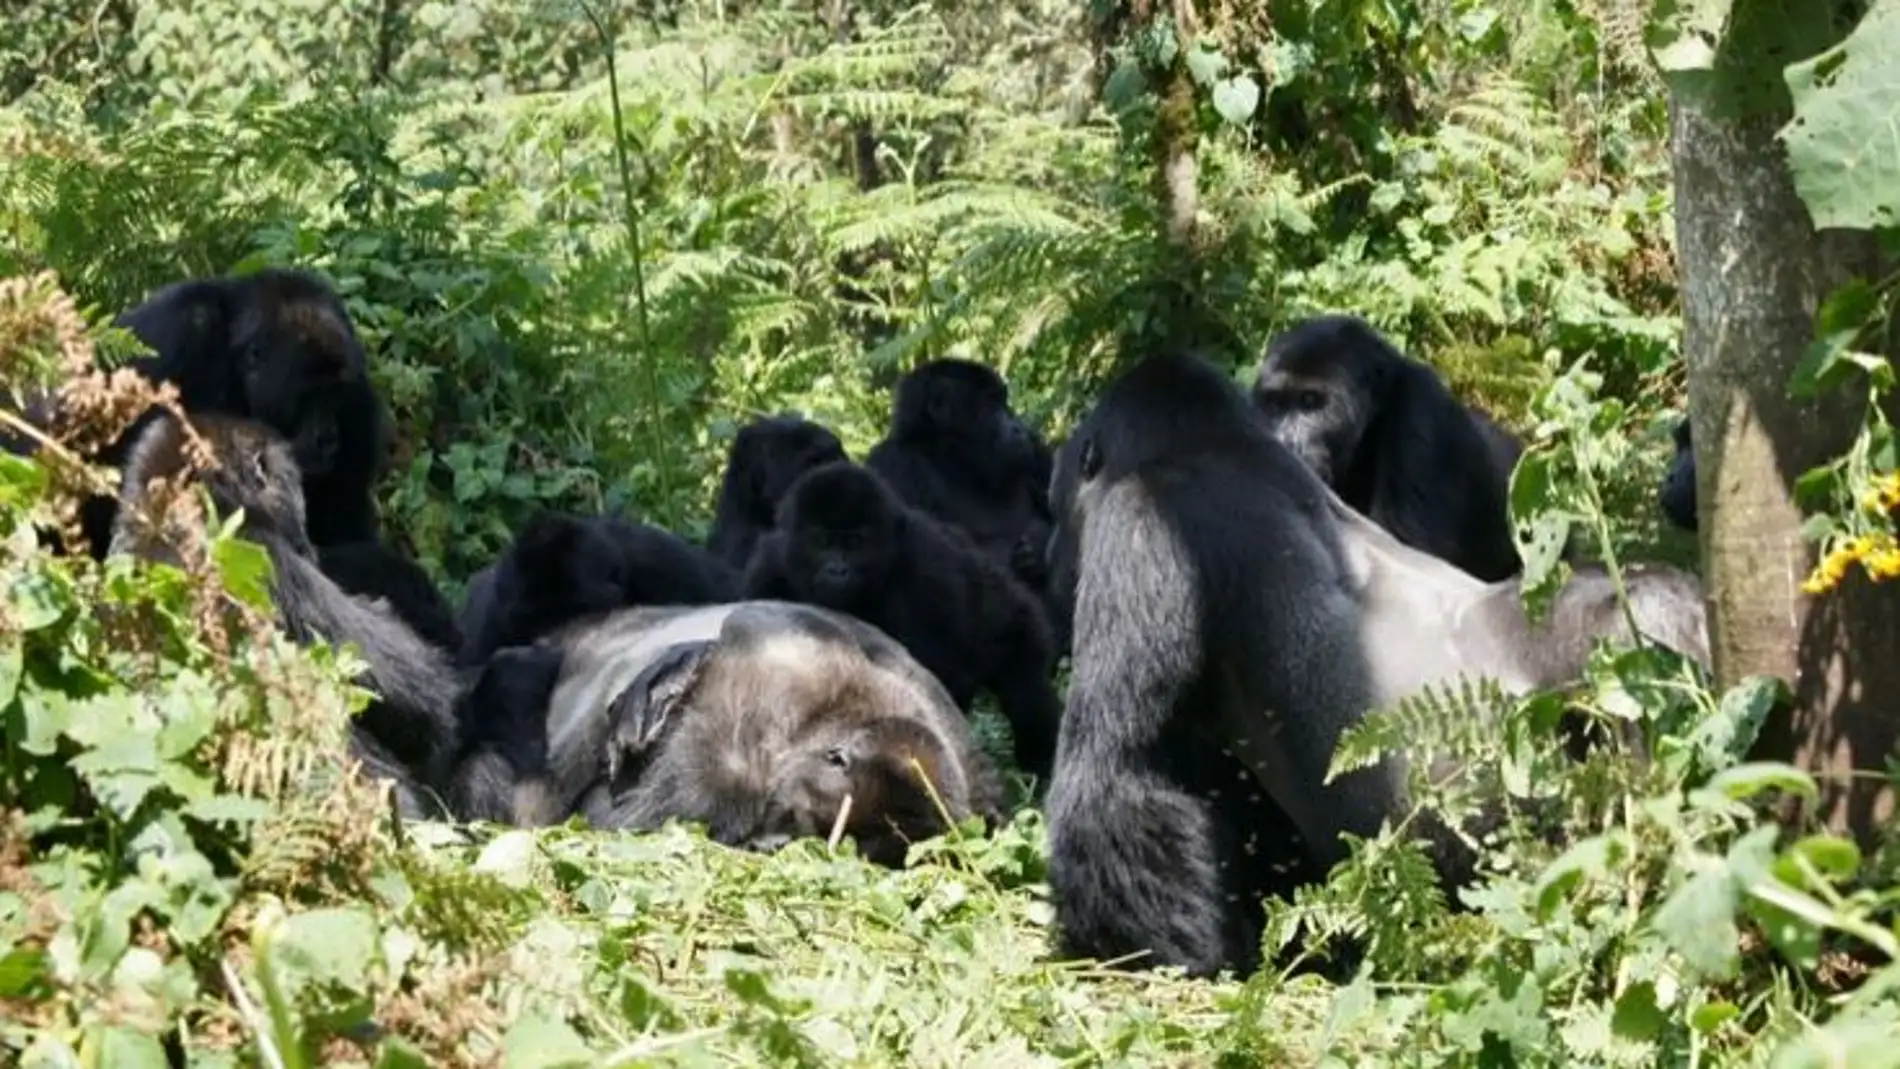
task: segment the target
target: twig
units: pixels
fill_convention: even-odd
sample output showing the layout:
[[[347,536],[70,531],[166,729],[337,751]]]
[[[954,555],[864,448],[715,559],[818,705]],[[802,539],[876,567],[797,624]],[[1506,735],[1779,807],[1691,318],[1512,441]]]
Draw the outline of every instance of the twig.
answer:
[[[256,1007],[251,1001],[228,958],[220,960],[221,973],[227,988],[241,1015],[255,1035],[260,1051],[260,1057],[270,1069],[285,1069],[285,1064],[271,1039],[268,1023],[263,1021]]]

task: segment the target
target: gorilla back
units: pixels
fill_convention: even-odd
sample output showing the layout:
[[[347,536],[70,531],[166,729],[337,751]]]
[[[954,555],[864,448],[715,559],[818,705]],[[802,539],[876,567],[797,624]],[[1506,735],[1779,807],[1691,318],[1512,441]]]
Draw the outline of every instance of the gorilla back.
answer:
[[[955,821],[974,813],[997,819],[1001,791],[993,770],[975,746],[961,713],[940,684],[889,637],[852,617],[811,606],[755,600],[720,606],[631,609],[571,626],[543,640],[562,657],[545,698],[552,809],[543,820],[580,812],[598,827],[652,829],[673,818],[703,823],[716,841],[757,849],[772,849],[796,837],[827,834],[838,821],[868,859],[901,864],[908,842],[945,831],[932,791]]]
[[[1548,623],[1528,623],[1511,580],[1488,584],[1401,541],[1347,506],[1268,432],[1233,383],[1201,359],[1169,355],[1145,361],[1117,380],[1059,454],[1054,479],[1053,575],[1075,601],[1074,671],[1049,796],[1050,872],[1064,953],[1104,958],[1148,951],[1148,964],[1179,964],[1201,973],[1257,962],[1260,896],[1278,888],[1257,858],[1260,834],[1299,839],[1316,868],[1342,857],[1341,832],[1365,836],[1406,811],[1404,762],[1395,758],[1323,783],[1341,730],[1426,684],[1483,674],[1516,691],[1573,677],[1596,636],[1625,634],[1609,582],[1585,572],[1563,592]],[[1632,572],[1631,589],[1639,625],[1692,656],[1707,656],[1700,601],[1681,572]],[[1435,836],[1440,870],[1456,879],[1450,837]],[[1235,785],[1234,758],[1252,774]],[[1251,791],[1250,805],[1235,806],[1238,790]]]

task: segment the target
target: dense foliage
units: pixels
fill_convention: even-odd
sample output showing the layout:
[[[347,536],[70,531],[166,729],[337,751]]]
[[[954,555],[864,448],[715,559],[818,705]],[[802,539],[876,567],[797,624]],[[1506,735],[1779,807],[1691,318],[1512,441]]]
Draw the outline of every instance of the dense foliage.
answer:
[[[1691,540],[1660,528],[1652,498],[1681,391],[1662,107],[1633,6],[1383,2],[1218,4],[1189,55],[1172,32],[1053,2],[831,5],[197,0],[139,4],[28,0],[0,37],[0,359],[10,391],[126,349],[98,324],[169,279],[278,262],[316,266],[337,283],[368,345],[400,435],[382,497],[386,529],[455,591],[536,507],[625,508],[690,534],[703,525],[730,429],[749,416],[793,407],[823,418],[859,457],[885,428],[888,383],[920,358],[967,352],[1001,369],[1020,408],[1057,436],[1085,409],[1128,335],[1191,336],[1245,372],[1270,332],[1313,310],[1360,312],[1533,442],[1514,502],[1536,533],[1531,592],[1561,573],[1555,550],[1575,528],[1616,559],[1694,559]],[[1900,1065],[1889,863],[1828,835],[1778,837],[1748,801],[1810,786],[1798,771],[1742,762],[1775,684],[1711,695],[1690,669],[1652,651],[1600,658],[1576,703],[1626,741],[1577,764],[1563,758],[1556,698],[1516,703],[1480,732],[1457,695],[1429,696],[1370,721],[1341,747],[1340,768],[1399,740],[1459,752],[1486,775],[1421,791],[1424,803],[1458,814],[1507,793],[1524,818],[1490,848],[1472,912],[1451,912],[1417,851],[1388,833],[1271,918],[1284,963],[1240,984],[1125,975],[1048,961],[1040,818],[1028,811],[995,837],[951,836],[892,874],[807,844],[768,859],[733,854],[684,831],[643,838],[391,825],[373,793],[336,784],[349,657],[301,651],[205,591],[257,588],[257,556],[222,538],[198,570],[48,558],[32,536],[64,471],[0,457],[0,1059],[28,1065],[161,1064],[170,1041],[204,1064],[1283,1064]],[[1190,130],[1198,170],[1190,264],[1174,241],[1154,159],[1167,130]],[[1148,91],[1156,67],[1188,71],[1186,98]],[[1364,955],[1310,972],[1345,935]],[[1882,471],[1863,457],[1846,495]],[[1630,760],[1632,732],[1656,761]]]

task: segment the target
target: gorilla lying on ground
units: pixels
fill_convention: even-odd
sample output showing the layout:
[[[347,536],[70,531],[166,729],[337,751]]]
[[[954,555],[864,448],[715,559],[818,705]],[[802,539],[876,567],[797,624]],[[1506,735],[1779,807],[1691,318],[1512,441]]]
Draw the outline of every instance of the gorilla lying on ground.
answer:
[[[967,360],[943,359],[923,364],[905,375],[895,386],[891,433],[868,453],[865,465],[880,476],[905,504],[965,533],[989,558],[1008,569],[1036,595],[1044,593],[1047,575],[1045,554],[1051,522],[1047,492],[1052,457],[1044,444],[1009,408],[1007,385],[992,368]],[[1066,620],[1050,619],[1057,633],[1066,633]]]
[[[1493,421],[1459,403],[1432,368],[1404,356],[1367,323],[1350,315],[1313,316],[1272,339],[1259,369],[1253,399],[1275,437],[1301,459],[1349,505],[1412,546],[1449,561],[1483,580],[1504,579],[1522,569],[1512,537],[1508,507],[1509,479],[1522,445]]]
[[[1676,451],[1659,490],[1659,503],[1666,518],[1676,526],[1692,532],[1698,529],[1698,510],[1696,461],[1689,418],[1685,415],[1674,428],[1673,435]]]
[[[302,476],[311,543],[321,546],[377,537],[377,517],[372,485],[380,472],[387,439],[386,417],[369,378],[364,351],[343,305],[326,283],[308,272],[268,268],[247,277],[200,279],[171,284],[116,320],[155,352],[131,365],[148,379],[175,383],[187,414],[214,413],[257,420],[289,441]],[[111,498],[99,496],[82,507],[82,523],[94,557],[103,556],[110,540],[116,507]],[[128,447],[159,414],[153,409],[95,459],[109,465],[122,466]]]
[[[369,666],[368,687],[379,695],[352,723],[351,748],[373,773],[395,781],[400,812],[413,820],[439,815],[440,808],[426,794],[435,791],[454,817],[511,821],[540,804],[515,789],[523,771],[532,771],[541,721],[489,720],[486,738],[463,738],[455,708],[462,684],[445,651],[418,637],[381,599],[351,596],[319,569],[304,526],[302,482],[290,445],[259,422],[209,414],[192,417],[216,464],[201,476],[216,506],[225,514],[240,507],[245,513],[241,536],[264,546],[274,568],[272,596],[282,626],[294,640],[354,643]],[[182,532],[152,529],[143,515],[149,484],[189,470],[185,426],[168,413],[146,423],[129,449],[110,551],[175,562]],[[517,768],[510,759],[525,753],[531,764]]]
[[[472,583],[462,623],[464,642],[459,662],[465,666],[479,665],[498,648],[527,644],[569,622],[625,607],[716,604],[738,599],[738,575],[697,546],[661,528],[609,516],[589,517],[546,511],[529,520],[486,578]]]
[[[570,625],[533,647],[504,649],[486,666],[469,709],[510,722],[546,713],[548,807],[531,818],[546,823],[580,811],[595,827],[651,830],[672,819],[701,822],[716,842],[768,851],[799,837],[828,835],[836,825],[857,842],[862,855],[880,864],[901,865],[909,843],[947,831],[932,790],[954,823],[974,813],[1000,821],[1000,790],[993,770],[971,740],[965,721],[940,684],[885,634],[849,616],[810,606],[758,601],[698,608],[633,609]]]
[[[1528,622],[1511,581],[1488,584],[1408,546],[1349,508],[1268,431],[1227,377],[1200,358],[1171,355],[1144,360],[1114,383],[1056,458],[1052,576],[1075,604],[1074,668],[1046,810],[1051,834],[1050,879],[1064,954],[1105,959],[1146,951],[1142,965],[1177,964],[1201,974],[1258,963],[1263,872],[1255,857],[1259,832],[1296,833],[1320,872],[1343,856],[1342,831],[1366,837],[1406,811],[1404,765],[1396,759],[1322,783],[1341,730],[1424,685],[1466,674],[1494,676],[1507,691],[1550,686],[1576,677],[1595,637],[1628,642],[1611,585],[1601,572],[1580,569],[1542,625]],[[1635,619],[1644,632],[1706,665],[1707,637],[1695,580],[1660,567],[1627,573]],[[1235,784],[1228,752],[1253,770],[1250,782]],[[1254,807],[1235,808],[1234,790],[1265,794]],[[1459,859],[1441,851],[1441,871],[1455,883]]]
[[[805,472],[830,462],[848,460],[840,440],[828,428],[795,416],[784,415],[754,421],[741,428],[733,439],[707,544],[707,551],[741,573],[747,566],[758,538],[773,528],[777,506],[792,483]]]
[[[885,631],[943,683],[958,707],[968,710],[979,691],[990,690],[1012,727],[1016,756],[1024,769],[1045,776],[1052,760],[1061,706],[1050,681],[1053,657],[1046,619],[1025,589],[958,532],[903,504],[873,471],[846,461],[818,468],[796,481],[781,504],[777,528],[760,542],[745,580],[746,597],[804,602],[848,613]]]

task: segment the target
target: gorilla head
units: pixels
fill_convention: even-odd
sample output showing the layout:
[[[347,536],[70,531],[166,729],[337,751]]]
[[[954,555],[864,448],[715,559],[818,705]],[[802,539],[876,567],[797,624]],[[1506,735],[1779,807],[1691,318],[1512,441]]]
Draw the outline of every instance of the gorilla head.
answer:
[[[854,604],[871,594],[891,574],[904,541],[905,510],[882,480],[865,468],[847,462],[826,465],[812,471],[796,482],[781,504],[777,525],[784,534],[785,572],[797,585],[810,587],[796,592],[824,604],[838,607]]]
[[[1033,433],[1010,411],[1007,385],[992,368],[964,359],[942,359],[919,366],[900,380],[896,388],[891,438],[907,447],[957,457],[963,465],[983,465],[988,476],[1001,483],[1038,461],[1039,445]]]

